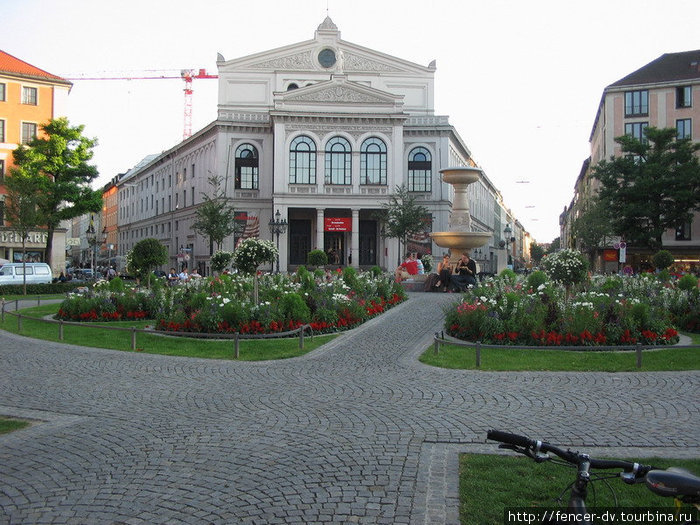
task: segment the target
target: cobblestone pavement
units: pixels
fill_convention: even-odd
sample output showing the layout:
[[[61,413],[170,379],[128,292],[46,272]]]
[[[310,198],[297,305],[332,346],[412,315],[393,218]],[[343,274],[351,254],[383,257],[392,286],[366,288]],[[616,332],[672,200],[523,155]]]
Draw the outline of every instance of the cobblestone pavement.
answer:
[[[487,428],[505,429],[583,448],[611,447],[612,452],[700,458],[699,372],[657,373],[494,373],[437,369],[418,364],[417,357],[441,325],[444,303],[455,299],[450,294],[412,294],[410,300],[304,357],[290,360],[259,363],[225,362],[103,350],[36,341],[0,332],[0,413],[43,421],[25,430],[0,437],[0,523],[220,524],[277,523],[458,523],[457,455],[462,450],[495,451],[495,444],[483,445]]]

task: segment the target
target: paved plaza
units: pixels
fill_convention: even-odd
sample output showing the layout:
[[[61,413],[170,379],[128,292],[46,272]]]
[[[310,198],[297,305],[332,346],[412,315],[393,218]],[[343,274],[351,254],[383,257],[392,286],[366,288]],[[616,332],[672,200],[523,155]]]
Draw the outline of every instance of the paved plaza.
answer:
[[[363,523],[458,524],[457,460],[460,451],[496,451],[496,444],[484,444],[487,429],[495,427],[597,452],[700,458],[700,372],[624,373],[501,373],[436,369],[420,364],[416,359],[442,325],[443,306],[456,298],[450,294],[417,294],[404,303],[302,358],[258,363],[192,359],[105,350],[42,342],[0,332],[0,414],[39,420],[28,429],[0,436],[0,523],[141,524]]]

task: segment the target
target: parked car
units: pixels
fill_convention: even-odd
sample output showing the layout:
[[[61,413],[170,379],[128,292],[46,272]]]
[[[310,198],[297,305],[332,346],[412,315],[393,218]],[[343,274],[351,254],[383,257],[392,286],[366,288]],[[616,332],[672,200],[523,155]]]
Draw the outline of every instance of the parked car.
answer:
[[[45,263],[6,263],[0,267],[0,285],[11,284],[22,285],[25,281],[25,275],[27,284],[51,284],[53,277],[50,266]]]

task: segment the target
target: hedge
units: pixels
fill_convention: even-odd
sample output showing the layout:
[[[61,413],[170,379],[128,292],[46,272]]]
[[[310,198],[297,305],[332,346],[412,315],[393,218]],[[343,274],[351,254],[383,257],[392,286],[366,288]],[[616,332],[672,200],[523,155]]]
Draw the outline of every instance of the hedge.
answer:
[[[57,283],[45,284],[26,284],[27,295],[60,294],[70,292],[81,286],[86,286],[88,283],[78,282],[55,282]],[[0,285],[0,296],[9,295],[21,295],[23,292],[23,287],[21,284],[17,285]]]

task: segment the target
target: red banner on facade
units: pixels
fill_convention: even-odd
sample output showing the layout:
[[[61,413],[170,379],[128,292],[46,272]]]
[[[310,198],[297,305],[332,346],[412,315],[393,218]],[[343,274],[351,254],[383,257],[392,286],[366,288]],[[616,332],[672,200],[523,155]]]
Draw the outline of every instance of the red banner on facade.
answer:
[[[324,231],[330,232],[352,231],[352,219],[348,217],[325,217],[324,220]]]
[[[618,260],[618,251],[614,249],[606,249],[603,253],[603,257],[606,262],[617,262]]]

